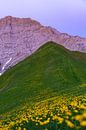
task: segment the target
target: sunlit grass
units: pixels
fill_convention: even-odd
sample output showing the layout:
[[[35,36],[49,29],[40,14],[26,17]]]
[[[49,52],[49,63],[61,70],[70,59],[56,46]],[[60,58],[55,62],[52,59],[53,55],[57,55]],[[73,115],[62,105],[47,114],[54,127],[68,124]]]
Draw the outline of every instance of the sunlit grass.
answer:
[[[42,47],[36,52],[32,55],[9,70],[0,77],[0,130],[72,130],[70,129],[77,130],[84,130],[86,126],[86,86],[86,54],[82,53],[75,52],[71,52],[67,50],[63,47],[54,43],[50,42],[52,43],[48,43]]]

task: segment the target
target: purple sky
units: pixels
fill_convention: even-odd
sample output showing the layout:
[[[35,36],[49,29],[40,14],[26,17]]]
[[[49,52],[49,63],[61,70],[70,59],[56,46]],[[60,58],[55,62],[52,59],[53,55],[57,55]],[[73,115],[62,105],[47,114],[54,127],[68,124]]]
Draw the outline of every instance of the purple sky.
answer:
[[[19,17],[30,17],[40,22],[44,25],[52,26],[53,27],[62,32],[65,32],[74,35],[79,35],[83,37],[86,37],[86,0],[0,0],[0,18],[4,17],[8,15]]]

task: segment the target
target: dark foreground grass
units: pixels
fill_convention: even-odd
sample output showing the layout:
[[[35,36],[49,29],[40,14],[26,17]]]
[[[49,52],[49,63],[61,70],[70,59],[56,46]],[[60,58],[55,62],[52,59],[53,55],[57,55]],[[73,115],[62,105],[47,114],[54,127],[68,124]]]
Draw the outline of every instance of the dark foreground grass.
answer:
[[[24,108],[19,109],[16,111],[6,114],[2,116],[1,115],[0,126],[0,130],[85,130],[86,124],[86,108],[85,104],[86,100],[86,96],[79,96],[72,98],[68,98],[59,96],[50,99],[39,102],[30,106],[29,107],[26,103],[23,107]]]

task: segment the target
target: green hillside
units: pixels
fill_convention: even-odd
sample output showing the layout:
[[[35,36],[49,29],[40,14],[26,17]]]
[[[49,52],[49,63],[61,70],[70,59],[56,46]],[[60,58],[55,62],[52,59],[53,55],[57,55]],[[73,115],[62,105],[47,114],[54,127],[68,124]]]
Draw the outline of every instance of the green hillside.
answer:
[[[6,111],[7,111],[15,107],[16,107],[22,103],[31,101],[30,102],[43,100],[50,97],[64,94],[68,95],[79,94],[86,94],[86,87],[82,88],[81,86],[82,84],[86,84],[86,61],[81,61],[79,57],[75,57],[75,52],[74,54],[63,48],[63,47],[56,44],[50,43],[48,43],[40,48],[37,52],[30,57],[26,59],[22,62],[17,65],[10,70],[5,73],[1,78],[0,76],[0,113]],[[86,57],[86,54],[82,54],[85,55]]]
[[[29,106],[38,102],[45,101],[56,98],[57,97],[66,97],[67,99],[71,97],[71,98],[81,96],[85,96],[86,94],[86,54],[77,52],[71,52],[63,47],[52,42],[44,45],[39,49],[32,55],[9,70],[3,74],[0,78],[0,114],[4,114],[8,112],[12,112],[13,111],[21,108],[26,104]]]

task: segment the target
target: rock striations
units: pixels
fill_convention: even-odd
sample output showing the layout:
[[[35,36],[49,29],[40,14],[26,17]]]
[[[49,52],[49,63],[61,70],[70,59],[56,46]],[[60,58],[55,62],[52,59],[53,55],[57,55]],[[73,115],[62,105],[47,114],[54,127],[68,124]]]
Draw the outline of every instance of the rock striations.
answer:
[[[67,34],[63,33],[61,33],[58,31],[50,27],[43,26],[38,22],[29,18],[17,18],[9,16],[6,17],[0,20],[0,72],[5,70],[6,69],[10,66],[12,66],[16,64],[25,58],[30,55],[35,51],[41,46],[47,42],[49,41],[53,41],[64,46],[68,49],[74,51],[78,51],[85,52],[86,54],[86,38],[82,38],[78,36],[71,36]],[[2,69],[4,65],[4,70],[2,70]]]

